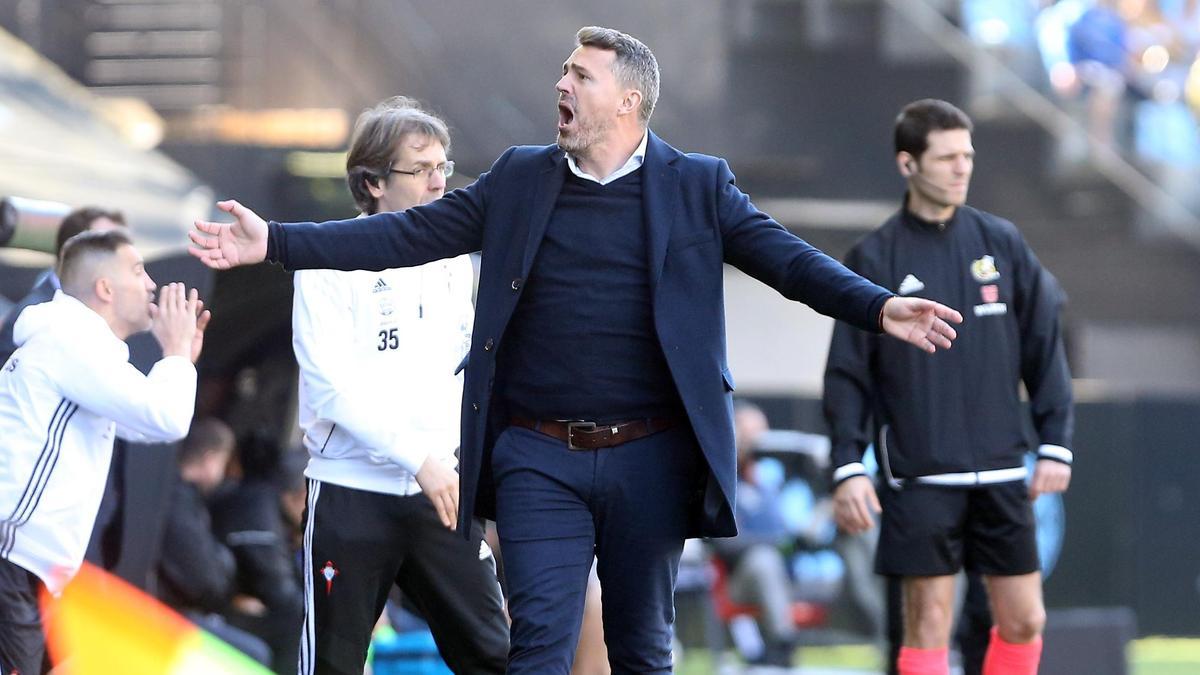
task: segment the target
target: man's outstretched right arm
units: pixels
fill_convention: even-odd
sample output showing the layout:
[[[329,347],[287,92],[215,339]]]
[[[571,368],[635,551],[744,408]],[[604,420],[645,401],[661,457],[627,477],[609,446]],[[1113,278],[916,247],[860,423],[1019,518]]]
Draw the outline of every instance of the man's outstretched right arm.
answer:
[[[234,217],[234,223],[196,221],[196,230],[189,234],[192,244],[188,251],[214,270],[267,261],[278,263],[287,269],[377,270],[418,265],[434,260],[461,255],[481,248],[491,174],[509,157],[507,152],[493,167],[470,186],[450,192],[439,200],[401,212],[376,214],[370,217],[322,223],[269,223],[236,201],[219,202],[217,206]]]

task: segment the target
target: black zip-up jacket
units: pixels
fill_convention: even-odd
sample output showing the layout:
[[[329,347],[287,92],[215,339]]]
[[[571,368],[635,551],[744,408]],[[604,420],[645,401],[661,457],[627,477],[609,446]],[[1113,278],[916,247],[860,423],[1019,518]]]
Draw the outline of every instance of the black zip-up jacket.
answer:
[[[886,430],[884,443],[875,442],[877,456],[897,478],[1020,467],[1028,449],[1019,385],[1025,382],[1041,457],[1070,463],[1073,422],[1071,383],[1062,342],[1060,311],[1066,299],[1056,280],[1041,265],[1012,222],[963,205],[946,224],[925,222],[903,208],[853,247],[844,262],[850,269],[899,294],[928,298],[958,309],[965,317],[952,348],[931,355],[838,321],[834,330],[824,381],[824,412],[831,431],[835,483],[860,473],[864,450]]]

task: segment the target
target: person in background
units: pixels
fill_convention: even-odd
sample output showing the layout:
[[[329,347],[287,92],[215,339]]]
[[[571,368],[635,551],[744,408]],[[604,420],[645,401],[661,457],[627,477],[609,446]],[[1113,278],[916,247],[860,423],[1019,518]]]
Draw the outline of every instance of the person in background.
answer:
[[[764,650],[759,660],[764,664],[787,667],[792,665],[798,634],[792,612],[794,594],[787,561],[782,550],[793,538],[787,527],[778,493],[760,485],[756,474],[754,452],[762,435],[769,430],[769,422],[761,409],[752,403],[738,400],[734,407],[735,445],[737,449],[739,480],[737,488],[738,499],[735,512],[739,536],[712,540],[713,549],[729,571],[729,595],[734,602],[754,605],[762,609],[760,624],[764,639]]]
[[[393,584],[399,587],[429,625],[444,660],[457,672],[504,673],[508,644],[508,628],[492,553],[483,541],[482,520],[471,520],[466,540],[449,530],[457,511],[457,456],[463,376],[458,372],[471,338],[473,267],[467,255],[410,268],[361,271],[303,270],[294,275],[293,344],[300,371],[299,421],[310,458],[304,570],[305,615],[300,646],[300,673],[361,673],[372,633]],[[403,97],[393,97],[362,113],[356,124],[346,162],[347,182],[362,215],[401,210],[440,199],[454,167],[448,156],[450,137],[444,122]]]
[[[263,663],[270,663],[270,650],[267,644],[249,633],[228,624],[223,617],[234,595],[237,570],[237,562],[232,552],[220,539],[214,530],[207,502],[221,484],[236,446],[234,433],[228,425],[216,418],[197,419],[180,447],[178,457],[179,474],[169,503],[161,555],[158,564],[158,596],[167,605],[178,611],[201,627]]]
[[[85,557],[90,562],[106,569],[113,569],[118,562],[121,530],[120,523],[124,459],[127,451],[125,441],[118,439],[114,444],[108,479]],[[62,285],[53,266],[40,275],[28,293],[13,306],[0,323],[0,363],[6,362],[16,348],[13,337],[14,326],[21,312],[27,307],[50,301]],[[54,254],[58,258],[66,241],[83,231],[104,231],[127,226],[122,212],[87,205],[69,212],[60,223],[56,232]]]
[[[279,674],[296,673],[299,643],[296,637],[303,619],[303,592],[291,532],[301,519],[300,513],[288,514],[288,493],[299,493],[297,508],[302,512],[304,501],[303,465],[296,469],[297,460],[304,456],[297,452],[287,453],[275,439],[265,433],[251,433],[238,442],[236,456],[242,478],[222,489],[210,501],[213,529],[220,541],[233,553],[237,569],[231,605],[224,613],[231,624],[253,634],[266,642],[272,650],[272,669]]]
[[[22,310],[29,306],[50,301],[57,290],[61,289],[61,282],[53,266],[42,273],[28,293],[16,303],[0,324],[0,363],[6,362],[16,348],[13,332],[16,321]],[[65,242],[75,235],[85,231],[105,231],[127,225],[121,212],[90,206],[76,209],[67,214],[60,223],[56,233],[54,253],[56,261],[60,255]]]
[[[45,647],[38,599],[43,589],[57,596],[81,566],[104,489],[115,438],[169,443],[183,437],[191,424],[196,390],[196,363],[210,316],[194,290],[188,292],[181,283],[163,286],[155,303],[154,284],[127,233],[117,230],[76,234],[63,246],[56,272],[62,286],[50,302],[31,306],[21,313],[13,330],[17,349],[0,370],[0,672],[40,673]],[[132,335],[150,329],[165,354],[145,376],[129,363],[126,341]]]
[[[1073,415],[1071,383],[1063,346],[1061,319],[1062,293],[1012,223],[965,205],[975,159],[970,118],[948,102],[928,98],[908,104],[900,113],[894,127],[895,165],[908,184],[901,210],[855,245],[845,259],[849,267],[904,296],[919,294],[972,310],[953,350],[921,360],[847,324],[835,326],[825,372],[824,411],[831,430],[835,514],[841,528],[853,534],[874,527],[874,515],[883,513],[875,568],[879,574],[902,577],[904,633],[896,664],[900,675],[947,673],[956,575],[961,568],[984,576],[995,620],[982,668],[984,675],[1035,675],[1039,663],[1045,617],[1032,502],[1039,494],[1065,491],[1071,478]],[[1029,393],[1029,407],[1040,444],[1031,482],[1027,486],[1025,409],[1019,395],[1022,382]],[[877,493],[861,459],[872,441],[884,483]]]

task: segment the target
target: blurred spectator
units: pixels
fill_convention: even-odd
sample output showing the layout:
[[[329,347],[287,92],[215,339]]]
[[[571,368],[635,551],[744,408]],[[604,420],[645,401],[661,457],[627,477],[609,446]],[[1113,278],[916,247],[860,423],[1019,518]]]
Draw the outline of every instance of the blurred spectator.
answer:
[[[1034,27],[1039,54],[1054,91],[1062,98],[1071,98],[1079,93],[1079,84],[1068,45],[1070,28],[1089,7],[1085,0],[1050,0],[1038,13],[1034,21]]]
[[[226,424],[214,418],[196,420],[179,450],[179,481],[174,488],[168,514],[162,552],[158,569],[160,599],[203,628],[265,664],[270,661],[270,650],[263,641],[226,623],[219,614],[227,609],[235,587],[236,562],[233,554],[215,535],[205,499],[222,481],[235,444],[234,434]]]
[[[738,537],[710,540],[715,552],[729,571],[729,592],[733,602],[756,605],[762,609],[760,624],[765,648],[759,661],[768,665],[790,666],[797,639],[797,633],[792,614],[793,591],[785,557],[780,547],[791,541],[777,492],[761,487],[755,472],[753,451],[760,436],[770,428],[764,413],[757,406],[739,401],[735,406],[734,419],[739,481],[735,512]]]
[[[1128,49],[1128,25],[1116,8],[1114,0],[1099,0],[1094,6],[1086,10],[1069,28],[1067,44],[1069,58],[1076,69],[1088,106],[1088,130],[1095,141],[1112,146],[1116,140],[1116,129],[1121,101],[1125,94],[1130,60]]]
[[[1129,47],[1134,66],[1130,86],[1136,97],[1133,122],[1136,157],[1149,165],[1160,185],[1185,199],[1194,192],[1195,175],[1190,170],[1177,177],[1171,176],[1171,169],[1194,169],[1200,165],[1200,135],[1197,131],[1195,118],[1184,101],[1189,67],[1196,56],[1198,19],[1194,0],[1166,3],[1149,0],[1129,3],[1138,7],[1136,13],[1131,12],[1129,38]]]
[[[55,239],[55,256],[57,260],[65,242],[76,234],[85,231],[103,231],[125,226],[123,215],[119,212],[106,210],[96,207],[84,207],[75,210],[66,215],[60,224]],[[53,297],[55,291],[61,288],[61,283],[52,266],[41,274],[28,294],[18,302],[6,316],[0,328],[0,363],[6,362],[16,348],[13,342],[13,328],[19,314],[25,307],[50,301]]]
[[[1184,92],[1185,99],[1194,117],[1200,119],[1200,54],[1196,54],[1190,64],[1186,78]],[[1196,23],[1200,23],[1199,19]]]
[[[232,607],[225,613],[230,623],[259,637],[269,645],[273,655],[272,666],[276,673],[295,673],[299,644],[297,637],[303,617],[303,600],[297,555],[298,549],[291,533],[297,530],[300,514],[295,512],[296,493],[302,511],[305,486],[303,472],[306,456],[298,452],[285,453],[273,438],[265,434],[253,434],[239,443],[237,452],[243,478],[214,498],[211,509],[214,531],[236,558],[236,571]]]

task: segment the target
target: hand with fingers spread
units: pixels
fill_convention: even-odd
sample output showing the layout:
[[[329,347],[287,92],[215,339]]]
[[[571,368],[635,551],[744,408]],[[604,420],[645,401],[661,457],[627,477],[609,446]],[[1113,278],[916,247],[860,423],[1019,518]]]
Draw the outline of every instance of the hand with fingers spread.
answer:
[[[176,282],[165,285],[160,289],[156,303],[151,305],[151,332],[159,343],[165,356],[183,356],[191,359],[197,331],[197,310],[195,304],[189,301],[184,284]]]
[[[193,288],[188,295],[188,308],[196,318],[196,329],[192,341],[190,357],[193,363],[197,363],[203,347],[204,334],[208,324],[211,319],[211,312],[204,308],[204,302],[199,299],[198,290]]]
[[[424,494],[433,504],[443,525],[452,530],[457,528],[459,493],[459,474],[431,455],[422,464],[415,477]]]
[[[837,486],[833,495],[835,520],[840,529],[849,534],[858,534],[874,527],[876,515],[882,511],[873,483],[867,476],[859,475],[847,479]]]
[[[929,353],[933,353],[940,349],[949,349],[957,334],[950,323],[962,323],[962,317],[959,312],[942,304],[921,298],[895,296],[885,302],[882,313],[881,322],[884,332],[903,341],[907,342]]]
[[[215,269],[224,269],[261,262],[266,259],[268,230],[266,221],[235,200],[217,202],[217,207],[235,217],[234,223],[220,223],[205,221],[195,221],[196,230],[189,233],[192,244],[188,249],[190,254],[198,258],[206,265]]]
[[[1033,477],[1029,487],[1029,494],[1031,501],[1035,500],[1042,494],[1048,494],[1065,492],[1069,486],[1072,470],[1070,465],[1058,461],[1047,459],[1039,459],[1036,464]]]

